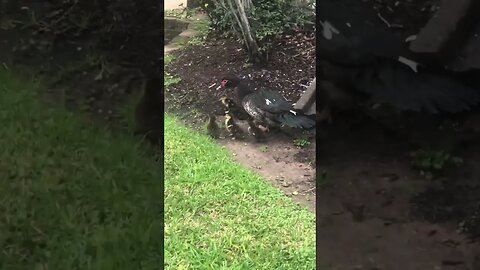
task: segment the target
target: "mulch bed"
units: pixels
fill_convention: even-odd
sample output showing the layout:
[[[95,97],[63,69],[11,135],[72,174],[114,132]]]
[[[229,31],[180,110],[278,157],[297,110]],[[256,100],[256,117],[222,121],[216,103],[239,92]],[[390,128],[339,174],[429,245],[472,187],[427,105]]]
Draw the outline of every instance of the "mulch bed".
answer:
[[[276,39],[272,52],[269,56],[269,62],[264,66],[250,66],[247,62],[247,53],[238,41],[211,36],[205,44],[201,45],[190,46],[184,49],[174,53],[176,60],[165,70],[183,79],[180,83],[172,87],[166,94],[167,101],[165,105],[179,107],[192,106],[204,114],[215,113],[222,114],[218,99],[224,93],[215,90],[219,84],[222,76],[229,74],[244,76],[251,80],[254,87],[267,87],[280,91],[290,102],[296,102],[306,87],[315,76],[315,33],[296,33]]]

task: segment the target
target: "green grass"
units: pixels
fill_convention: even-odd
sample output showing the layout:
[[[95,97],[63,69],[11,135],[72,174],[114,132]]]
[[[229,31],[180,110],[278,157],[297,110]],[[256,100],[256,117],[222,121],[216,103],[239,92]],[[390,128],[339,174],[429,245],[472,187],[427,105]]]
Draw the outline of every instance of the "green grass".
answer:
[[[306,147],[310,145],[310,143],[307,139],[303,138],[299,138],[301,139],[295,139],[294,142],[294,146],[296,146],[298,148],[302,148]]]
[[[105,130],[88,125],[82,118],[59,108],[48,107],[36,97],[37,90],[41,89],[39,85],[0,69],[0,121],[3,125],[0,129],[0,269],[116,269],[161,269],[162,232],[163,228],[161,218],[163,165],[154,161],[131,136],[112,136]]]
[[[229,154],[207,137],[194,132],[178,123],[171,116],[165,115],[165,269],[315,269],[315,220],[314,215],[297,205],[263,179],[232,161]]]
[[[187,40],[183,40],[177,43],[181,46],[184,47],[193,46],[197,46],[205,44],[207,38],[211,30],[210,23],[211,22],[207,19],[204,19],[200,20],[191,22],[191,26],[194,31],[196,31],[195,35],[191,37]]]
[[[176,58],[173,54],[167,54],[165,55],[164,56],[164,66],[167,66],[171,64]]]
[[[175,76],[171,74],[166,71],[164,71],[164,85],[167,92],[169,91],[170,87],[177,84],[181,82],[181,78]],[[174,55],[170,54],[166,54],[164,57],[164,66],[166,67],[168,66],[176,59]]]
[[[264,145],[262,146],[260,146],[259,149],[260,151],[265,153],[268,152],[269,149],[268,146]]]
[[[193,29],[198,32],[188,41],[187,45],[191,45],[195,46],[204,44],[208,35],[210,31],[210,22],[207,20],[202,20],[194,23]]]
[[[171,86],[175,85],[181,82],[181,78],[175,76],[170,74],[171,73],[165,72],[164,75],[164,82],[165,88],[167,92],[169,91]]]
[[[186,13],[188,13],[182,9],[175,9],[173,10],[165,10],[165,14],[163,14],[167,17],[171,17],[182,18],[186,17]]]

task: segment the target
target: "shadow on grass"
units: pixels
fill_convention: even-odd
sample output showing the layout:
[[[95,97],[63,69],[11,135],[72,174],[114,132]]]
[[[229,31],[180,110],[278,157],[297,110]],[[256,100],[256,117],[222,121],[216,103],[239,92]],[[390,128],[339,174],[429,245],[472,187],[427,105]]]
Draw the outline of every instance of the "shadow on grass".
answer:
[[[0,216],[0,269],[158,269],[162,262],[161,251],[163,247],[162,195],[163,165],[150,158],[143,147],[133,137],[112,135],[102,128],[91,126],[80,117],[60,108],[54,108],[42,103],[37,95],[40,86],[1,68],[0,73],[0,121],[3,125],[0,129],[0,189],[1,195]]]

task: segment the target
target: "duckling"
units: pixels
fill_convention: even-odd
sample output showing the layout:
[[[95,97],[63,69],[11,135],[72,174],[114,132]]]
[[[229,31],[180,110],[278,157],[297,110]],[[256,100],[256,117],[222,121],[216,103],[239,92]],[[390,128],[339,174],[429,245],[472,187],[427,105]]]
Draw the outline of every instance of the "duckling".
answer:
[[[226,96],[222,96],[220,99],[220,100],[224,107],[228,110],[234,107],[235,105],[234,101]]]
[[[256,126],[253,119],[249,119],[248,122],[249,128],[248,126],[248,131],[250,135],[254,137],[257,141],[263,140],[265,138],[264,133],[258,126]]]
[[[230,112],[227,112],[225,116],[225,126],[230,136],[234,139],[235,139],[242,136],[239,135],[243,134],[243,132],[239,126],[235,123],[233,116]]]
[[[232,99],[226,96],[221,96],[220,100],[224,108],[226,113],[231,113],[232,116],[235,116],[236,119],[241,120],[246,120],[250,117],[243,108],[242,106],[238,106]]]
[[[216,116],[212,114],[208,116],[210,117],[209,118],[207,126],[207,131],[208,135],[214,139],[218,139],[220,136],[220,129],[217,123],[216,122]]]
[[[136,125],[134,133],[136,135],[141,135],[153,145],[158,145],[163,139],[163,116],[164,112],[163,95],[163,80],[157,76],[152,75],[147,77],[144,83],[143,95],[140,99],[135,108],[134,113],[135,125]],[[163,142],[161,144],[163,147]]]

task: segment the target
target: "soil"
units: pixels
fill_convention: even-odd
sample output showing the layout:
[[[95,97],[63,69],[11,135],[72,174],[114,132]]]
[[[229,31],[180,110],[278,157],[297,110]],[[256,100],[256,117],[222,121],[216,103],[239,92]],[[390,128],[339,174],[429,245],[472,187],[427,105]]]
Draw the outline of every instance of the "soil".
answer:
[[[229,74],[235,74],[241,76],[245,76],[252,81],[253,87],[267,87],[278,90],[284,97],[293,102],[297,101],[301,94],[309,83],[315,76],[315,38],[314,33],[296,33],[277,40],[273,47],[276,48],[269,57],[268,66],[248,66],[246,53],[238,41],[211,36],[206,44],[188,47],[183,50],[173,53],[176,59],[170,66],[166,67],[166,71],[182,78],[182,82],[172,87],[167,96],[171,96],[171,102],[177,97],[184,97],[185,99],[166,106],[180,105],[185,106],[192,106],[205,113],[214,113],[223,114],[222,108],[218,100],[224,93],[215,89],[219,84],[222,76]]]
[[[235,160],[241,164],[257,172],[267,179],[271,181],[273,185],[281,190],[295,201],[302,205],[307,207],[310,211],[315,212],[315,207],[316,197],[314,177],[315,177],[315,169],[310,162],[309,158],[315,155],[315,149],[313,144],[308,147],[301,150],[295,148],[290,141],[281,140],[280,138],[272,139],[267,143],[257,143],[252,140],[247,140],[241,141],[227,139],[220,140],[220,144],[224,146],[231,152]]]
[[[418,146],[413,147],[410,142],[389,138],[377,124],[364,122],[362,126],[355,126],[344,124],[346,119],[338,118],[335,125],[323,128],[318,134],[318,169],[326,173],[326,183],[318,190],[317,229],[318,244],[317,248],[323,259],[321,265],[328,269],[386,269],[390,270],[411,269],[480,269],[480,248],[477,241],[470,241],[469,234],[460,233],[459,222],[474,213],[476,205],[472,205],[472,201],[479,202],[478,190],[454,188],[453,187],[479,182],[478,163],[480,159],[479,141],[471,141],[463,148],[458,147],[455,153],[467,161],[461,167],[446,171],[432,180],[428,180],[411,167],[411,154]],[[424,131],[415,131],[417,138],[425,136]],[[450,216],[441,214],[443,209],[450,209]],[[432,221],[431,216],[437,208],[437,219]],[[436,136],[446,138],[447,134],[436,132]],[[422,198],[423,202],[418,202],[413,198]],[[465,209],[470,209],[470,214],[465,215]],[[467,199],[463,197],[467,193],[471,194]],[[417,142],[420,146],[426,142]],[[457,211],[463,206],[464,211]],[[435,186],[435,193],[431,190]]]

